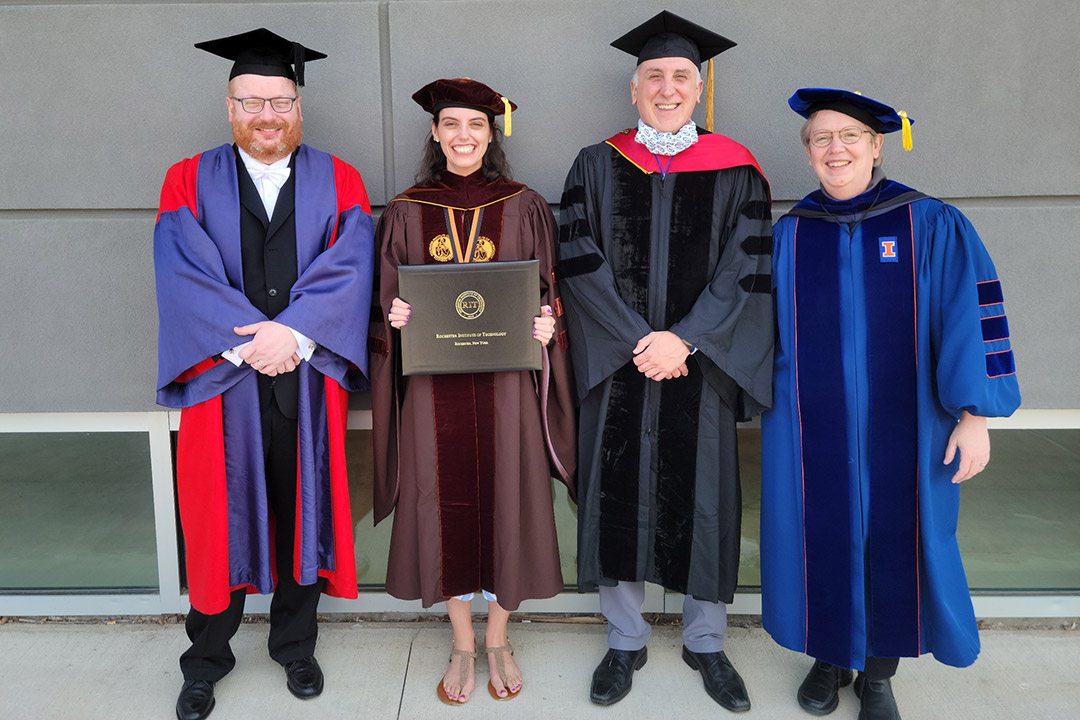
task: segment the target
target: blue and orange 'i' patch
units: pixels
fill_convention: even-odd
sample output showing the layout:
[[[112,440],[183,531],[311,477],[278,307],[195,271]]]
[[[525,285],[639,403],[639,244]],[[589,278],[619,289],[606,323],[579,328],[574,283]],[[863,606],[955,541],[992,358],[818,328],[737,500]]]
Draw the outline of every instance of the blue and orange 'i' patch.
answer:
[[[884,263],[889,262],[894,263],[898,262],[897,244],[898,242],[897,237],[893,236],[879,238],[880,261]]]

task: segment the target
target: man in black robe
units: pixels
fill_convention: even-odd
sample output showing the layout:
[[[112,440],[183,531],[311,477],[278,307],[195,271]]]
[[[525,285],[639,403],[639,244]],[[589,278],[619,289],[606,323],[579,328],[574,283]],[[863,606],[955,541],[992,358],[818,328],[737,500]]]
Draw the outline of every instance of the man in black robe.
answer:
[[[592,678],[591,700],[606,706],[629,693],[633,672],[645,664],[649,628],[640,615],[645,580],[684,594],[683,661],[701,672],[708,695],[730,711],[747,711],[751,705],[742,680],[725,655],[726,604],[733,600],[739,560],[741,506],[735,421],[752,417],[770,404],[773,323],[769,276],[771,240],[769,188],[750,152],[727,138],[696,127],[690,118],[702,91],[699,63],[735,44],[666,10],[611,44],[639,58],[630,93],[640,115],[639,126],[581,151],[567,177],[562,203],[558,267],[579,405],[579,515],[578,582],[582,592],[599,586],[601,609],[609,623],[609,650]]]

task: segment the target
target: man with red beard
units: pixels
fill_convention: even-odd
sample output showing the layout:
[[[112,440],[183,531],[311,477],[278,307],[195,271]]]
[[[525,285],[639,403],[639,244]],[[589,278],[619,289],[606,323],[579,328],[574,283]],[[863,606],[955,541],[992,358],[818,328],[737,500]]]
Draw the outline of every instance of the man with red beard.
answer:
[[[154,247],[160,327],[158,403],[183,410],[177,441],[176,475],[191,609],[185,626],[192,646],[179,659],[185,680],[175,708],[179,720],[203,719],[214,709],[214,686],[236,663],[228,643],[240,624],[248,592],[273,593],[268,646],[271,657],[284,667],[289,691],[303,700],[321,694],[324,676],[314,657],[319,593],[355,598],[357,593],[343,444],[349,392],[368,388],[366,342],[372,280],[372,223],[366,193],[358,171],[337,158],[302,145],[302,112],[297,86],[303,84],[305,62],[327,57],[262,29],[195,45],[199,48],[234,61],[226,101],[235,144],[219,146],[172,166],[162,190]]]

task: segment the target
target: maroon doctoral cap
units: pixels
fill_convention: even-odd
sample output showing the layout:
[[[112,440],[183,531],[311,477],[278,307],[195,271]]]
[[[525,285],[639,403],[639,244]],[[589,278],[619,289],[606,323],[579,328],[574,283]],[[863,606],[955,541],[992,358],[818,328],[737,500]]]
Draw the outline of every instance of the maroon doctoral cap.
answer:
[[[426,85],[412,95],[412,99],[426,111],[435,116],[445,107],[462,107],[480,110],[486,113],[492,122],[497,114],[504,114],[504,132],[508,137],[511,133],[511,111],[518,109],[515,104],[486,85],[468,78],[438,79]]]

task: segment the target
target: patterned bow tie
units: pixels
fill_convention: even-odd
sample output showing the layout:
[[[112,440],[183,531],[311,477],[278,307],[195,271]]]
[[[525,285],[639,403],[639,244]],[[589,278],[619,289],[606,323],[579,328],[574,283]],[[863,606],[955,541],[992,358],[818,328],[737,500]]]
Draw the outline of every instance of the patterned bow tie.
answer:
[[[275,167],[259,164],[246,167],[253,181],[266,180],[274,184],[277,188],[281,188],[288,178],[291,170],[289,167]]]
[[[695,124],[691,121],[685,125],[676,133],[660,132],[639,120],[637,133],[635,137],[635,141],[646,146],[649,151],[657,155],[672,156],[686,149],[698,141],[698,136]]]

